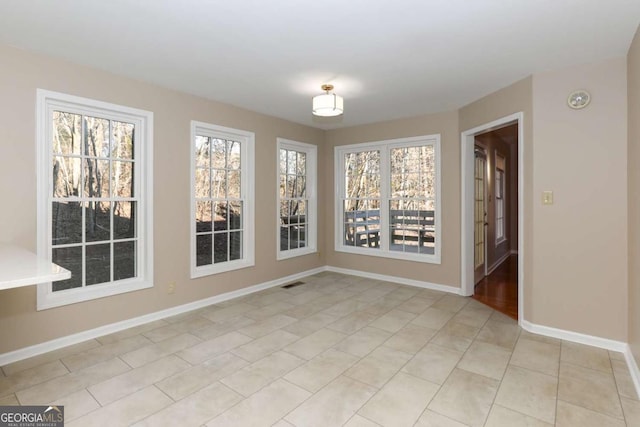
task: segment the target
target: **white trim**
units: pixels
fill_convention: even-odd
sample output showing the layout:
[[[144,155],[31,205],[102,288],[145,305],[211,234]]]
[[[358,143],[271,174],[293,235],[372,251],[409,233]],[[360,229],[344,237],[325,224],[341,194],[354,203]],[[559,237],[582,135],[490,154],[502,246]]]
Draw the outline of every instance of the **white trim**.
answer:
[[[460,288],[447,285],[436,284],[434,283],[399,277],[368,272],[357,270],[348,269],[330,266],[326,266],[324,270],[338,273],[357,276],[376,280],[392,282],[409,286],[440,291],[454,294],[461,295]]]
[[[637,396],[640,396],[640,370],[632,353],[630,346],[627,343],[623,353],[634,384]]]
[[[317,225],[318,221],[317,210],[317,146],[301,142],[278,137],[276,154],[277,158],[276,167],[276,201],[276,256],[277,260],[283,260],[310,254],[317,253]],[[307,239],[305,248],[281,250],[280,221],[280,149],[289,149],[306,153],[306,168],[305,181],[308,203],[306,216],[307,230]]]
[[[461,132],[461,294],[467,296],[472,295],[474,287],[473,261],[473,202],[472,198],[473,192],[473,176],[472,172],[475,139],[475,135],[489,131],[517,121],[518,125],[518,255],[518,304],[519,322],[521,326],[525,316],[524,307],[524,185],[525,168],[524,161],[524,112],[518,112],[483,125]]]
[[[359,255],[407,260],[424,263],[441,264],[442,232],[442,210],[441,183],[442,179],[441,162],[441,134],[431,134],[402,138],[336,146],[334,150],[334,181],[335,189],[334,210],[334,251],[339,252],[350,253]],[[436,184],[435,195],[435,243],[434,254],[393,251],[389,249],[389,238],[387,232],[380,232],[379,248],[351,247],[343,244],[343,228],[344,224],[342,199],[344,198],[345,187],[344,182],[344,155],[347,153],[380,149],[380,174],[381,178],[380,199],[380,230],[388,230],[388,214],[383,213],[389,208],[385,204],[389,199],[390,176],[389,167],[389,153],[391,148],[418,146],[426,144],[434,146]]]
[[[136,176],[135,191],[138,204],[136,213],[137,243],[137,269],[135,278],[91,286],[53,292],[51,283],[37,284],[37,311],[41,310],[147,288],[153,287],[153,125],[153,112],[81,97],[40,89],[36,89],[36,167],[38,172],[37,183],[37,254],[51,261],[51,193],[50,165],[52,156],[50,147],[51,133],[49,112],[55,108],[78,110],[78,112],[94,114],[98,116],[135,123],[138,140],[134,145],[135,172]]]
[[[582,344],[609,350],[620,352],[625,352],[625,350],[628,345],[624,342],[580,333],[541,325],[534,324],[523,319],[520,326],[525,330],[529,332],[545,336]]]
[[[190,275],[191,279],[254,266],[255,262],[255,219],[254,215],[255,203],[255,133],[192,120],[190,127],[190,196]],[[217,138],[239,140],[241,144],[241,197],[243,204],[242,233],[243,231],[242,251],[243,255],[241,259],[202,266],[196,266],[196,259],[195,188],[195,139],[198,132]]]
[[[495,262],[494,262],[490,268],[488,268],[487,275],[491,274],[494,271],[504,262],[511,256],[511,252],[507,252],[499,259]]]
[[[320,267],[266,282],[189,303],[106,325],[31,346],[9,352],[0,355],[0,366],[15,362],[85,341],[158,320],[191,311],[270,288],[282,285],[315,274],[325,271],[326,267]]]

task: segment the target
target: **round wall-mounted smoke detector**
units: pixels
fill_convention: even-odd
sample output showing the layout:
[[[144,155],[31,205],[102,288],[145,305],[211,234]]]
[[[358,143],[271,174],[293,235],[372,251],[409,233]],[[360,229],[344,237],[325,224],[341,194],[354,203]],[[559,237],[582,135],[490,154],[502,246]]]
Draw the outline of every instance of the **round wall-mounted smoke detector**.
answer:
[[[567,103],[570,108],[575,109],[581,109],[586,107],[590,103],[591,97],[589,93],[585,90],[576,90],[569,95],[567,99]]]

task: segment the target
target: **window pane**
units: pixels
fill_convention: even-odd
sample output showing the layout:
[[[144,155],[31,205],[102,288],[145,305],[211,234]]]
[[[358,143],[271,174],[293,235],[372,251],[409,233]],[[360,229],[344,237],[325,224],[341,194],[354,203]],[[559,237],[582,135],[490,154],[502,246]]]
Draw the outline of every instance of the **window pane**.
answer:
[[[350,153],[345,156],[346,176],[346,186],[345,191],[347,198],[376,198],[380,197],[380,183],[379,166],[380,156],[379,151],[366,151],[368,152]]]
[[[113,140],[112,143],[112,157],[122,159],[134,159],[134,125],[130,123],[119,122],[117,121],[112,121]]]
[[[222,169],[226,167],[226,141],[221,139],[212,139],[211,142],[212,146],[211,147],[212,151],[211,155],[212,167]]]
[[[203,167],[207,168],[210,167],[210,138],[203,136],[196,136],[195,147],[195,161],[197,167]]]
[[[133,176],[134,166],[133,162],[113,161],[112,164],[112,179],[113,197],[129,198],[134,197],[134,181]]]
[[[304,177],[302,176],[298,176],[296,180],[296,197],[302,198],[306,196],[306,181]]]
[[[196,202],[196,232],[208,232],[212,231],[212,202]]]
[[[86,235],[85,238],[87,242],[103,241],[111,239],[110,221],[111,215],[109,202],[85,202],[85,231]]]
[[[218,233],[214,234],[214,263],[224,262],[228,261],[228,232]]]
[[[228,230],[228,217],[227,202],[214,202],[213,207],[214,205],[214,230],[219,231]]]
[[[297,159],[296,152],[291,150],[287,150],[287,173],[293,175],[297,174],[296,173],[297,167]]]
[[[234,230],[243,229],[243,217],[242,202],[229,202],[229,229]]]
[[[229,260],[237,260],[242,258],[242,231],[236,232],[229,232],[229,239],[230,249],[229,253],[230,257]]]
[[[230,169],[241,169],[241,146],[240,142],[234,141],[228,141],[228,162],[227,167]]]
[[[121,280],[136,277],[136,250],[134,241],[129,241],[125,242],[118,242],[114,243],[114,280]]]
[[[109,157],[110,150],[109,149],[109,120],[84,116],[85,126],[85,153],[87,156],[98,157]]]
[[[53,169],[52,167],[53,177],[52,181],[53,185],[53,197],[58,198],[73,197],[71,196],[80,197],[81,173],[81,159],[68,157],[55,156],[53,159]]]
[[[195,198],[210,198],[210,170],[208,169],[197,168],[195,174]]]
[[[287,175],[280,174],[279,179],[279,198],[283,198],[287,197],[286,186]]]
[[[110,244],[98,244],[96,245],[88,245],[85,247],[86,257],[86,285],[94,285],[109,282],[111,279],[110,275],[111,257]]]
[[[52,202],[52,245],[62,245],[76,243],[80,243],[82,239],[82,214],[81,207],[79,202]]]
[[[296,174],[301,175],[306,175],[306,154],[298,151],[297,156],[297,163]]]
[[[286,190],[287,192],[285,197],[288,198],[294,198],[298,197],[297,192],[297,182],[296,184],[297,176],[295,175],[287,175],[286,180]]]
[[[57,111],[54,111],[52,121],[53,125],[52,142],[52,152],[67,155],[80,155],[82,152],[82,141],[81,136],[82,128],[81,115]]]
[[[241,198],[241,172],[233,170],[227,173],[228,193],[229,198]]]
[[[280,149],[279,156],[279,173],[282,174],[286,174],[287,172],[287,150],[283,149]]]
[[[211,198],[223,199],[227,197],[226,182],[226,171],[215,169],[211,171],[212,175],[211,177],[212,193]]]
[[[76,247],[60,248],[54,248],[52,251],[52,262],[59,265],[67,270],[71,271],[71,278],[61,281],[52,282],[52,288],[54,292],[62,290],[82,287],[82,249],[81,245]]]
[[[208,265],[212,264],[212,234],[207,234],[205,235],[200,235],[196,236],[196,266]]]
[[[298,233],[299,239],[298,244],[299,242],[299,247],[301,248],[306,246],[306,238],[308,225],[306,223],[302,223],[303,218],[305,217],[300,217],[300,221],[298,228]]]
[[[136,228],[136,212],[137,202],[113,202],[114,210],[113,214],[114,228],[114,233],[113,237],[115,240],[132,238],[137,237]]]
[[[288,244],[289,246],[289,226],[281,226],[280,229],[280,250],[287,250],[289,249]]]
[[[85,159],[83,161],[83,175],[85,191],[83,195],[84,197],[95,198],[109,198],[109,160]]]

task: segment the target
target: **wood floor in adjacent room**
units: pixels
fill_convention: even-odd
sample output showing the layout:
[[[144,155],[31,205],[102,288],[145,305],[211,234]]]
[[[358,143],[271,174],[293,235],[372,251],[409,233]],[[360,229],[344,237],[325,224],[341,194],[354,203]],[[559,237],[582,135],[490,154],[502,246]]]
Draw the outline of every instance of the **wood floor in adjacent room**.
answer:
[[[473,298],[516,320],[518,319],[518,255],[512,255],[499,266],[490,274],[475,285]]]
[[[2,367],[0,374],[0,405],[31,404],[63,404],[68,427],[137,425],[144,426],[362,426],[640,426],[640,405],[622,354],[523,332],[514,320],[468,297],[332,273],[323,273],[303,279],[305,284],[287,289],[275,288],[109,335]]]

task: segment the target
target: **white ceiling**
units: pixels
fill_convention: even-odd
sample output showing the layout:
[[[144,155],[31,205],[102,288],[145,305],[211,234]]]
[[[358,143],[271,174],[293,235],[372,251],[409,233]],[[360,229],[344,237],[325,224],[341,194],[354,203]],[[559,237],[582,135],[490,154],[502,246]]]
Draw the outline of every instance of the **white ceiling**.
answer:
[[[327,129],[455,109],[535,72],[625,55],[640,21],[640,0],[216,0],[3,0],[0,4],[0,42],[58,57],[300,123]],[[332,83],[345,100],[345,116],[320,120],[311,116],[311,97],[319,93],[322,83]]]

